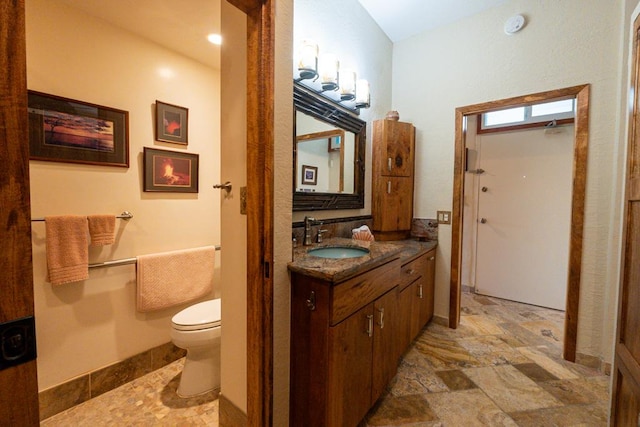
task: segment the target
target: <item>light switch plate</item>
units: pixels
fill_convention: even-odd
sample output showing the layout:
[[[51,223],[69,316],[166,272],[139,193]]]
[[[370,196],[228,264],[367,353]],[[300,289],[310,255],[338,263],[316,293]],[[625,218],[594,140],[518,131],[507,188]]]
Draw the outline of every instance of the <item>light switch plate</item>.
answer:
[[[451,224],[451,211],[437,211],[437,216],[438,224]]]

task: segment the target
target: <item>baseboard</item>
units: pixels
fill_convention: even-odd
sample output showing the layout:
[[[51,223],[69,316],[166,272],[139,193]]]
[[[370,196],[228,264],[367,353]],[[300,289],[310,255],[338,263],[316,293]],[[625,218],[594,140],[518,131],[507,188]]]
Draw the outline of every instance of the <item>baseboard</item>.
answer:
[[[449,325],[449,321],[448,317],[439,316],[434,314],[431,321],[434,323],[439,325],[448,327]]]
[[[42,391],[38,393],[39,397],[40,419],[41,421],[65,410],[91,399],[160,368],[185,356],[186,351],[177,347],[170,342],[146,351],[109,366],[105,367]]]
[[[247,415],[221,393],[219,397],[219,427],[246,427],[248,424],[248,420]]]
[[[576,353],[576,363],[585,366],[595,369],[602,373],[606,375],[611,375],[611,363],[605,362],[601,358],[594,356],[580,353]]]

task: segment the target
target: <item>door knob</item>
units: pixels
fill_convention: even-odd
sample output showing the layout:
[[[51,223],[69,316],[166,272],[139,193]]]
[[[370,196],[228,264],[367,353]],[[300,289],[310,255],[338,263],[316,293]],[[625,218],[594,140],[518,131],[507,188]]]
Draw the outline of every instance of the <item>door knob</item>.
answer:
[[[479,168],[476,170],[476,174],[482,174],[486,171],[483,169]]]
[[[481,217],[480,222],[483,224],[487,223],[487,219],[486,218],[482,218]]]
[[[482,187],[481,191],[483,192],[487,192],[488,190],[489,189],[485,186],[483,187]]]

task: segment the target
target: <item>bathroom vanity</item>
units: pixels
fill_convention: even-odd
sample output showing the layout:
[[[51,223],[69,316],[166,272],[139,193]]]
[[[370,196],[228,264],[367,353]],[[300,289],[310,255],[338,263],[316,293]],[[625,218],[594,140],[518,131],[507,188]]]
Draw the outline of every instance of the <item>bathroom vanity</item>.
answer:
[[[398,242],[360,242],[349,239],[332,239],[322,246],[342,247],[357,246],[369,250],[365,255],[352,258],[322,258],[312,255],[308,247],[297,248],[293,262],[289,264],[292,284],[291,301],[291,359],[290,426],[356,426],[375,403],[397,371],[398,362],[407,347],[433,315],[435,242],[402,241]]]

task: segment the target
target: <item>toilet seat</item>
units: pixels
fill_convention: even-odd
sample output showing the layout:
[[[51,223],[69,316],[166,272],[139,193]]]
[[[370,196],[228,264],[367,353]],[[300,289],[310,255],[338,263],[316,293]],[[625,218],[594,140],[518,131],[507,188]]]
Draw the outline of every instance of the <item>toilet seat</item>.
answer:
[[[184,309],[172,317],[172,327],[177,330],[190,331],[213,328],[221,325],[221,308],[220,299],[216,299],[198,303]]]

